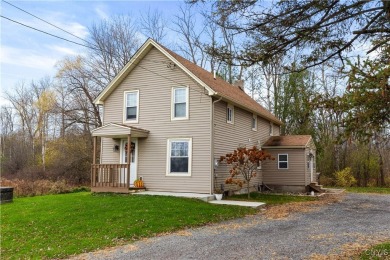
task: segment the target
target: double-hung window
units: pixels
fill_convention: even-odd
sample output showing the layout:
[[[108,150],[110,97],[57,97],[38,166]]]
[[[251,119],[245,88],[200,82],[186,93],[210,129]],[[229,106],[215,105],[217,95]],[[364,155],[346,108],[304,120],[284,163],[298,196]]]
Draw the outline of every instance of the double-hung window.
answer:
[[[278,169],[288,169],[288,154],[278,154]]]
[[[227,119],[227,123],[229,123],[233,124],[234,122],[234,106],[229,104],[227,106],[226,115]]]
[[[167,175],[180,176],[187,176],[191,175],[191,168],[192,146],[192,138],[179,138],[177,139],[168,139],[167,164]]]
[[[173,121],[174,120],[188,119],[189,98],[189,91],[188,87],[174,87],[172,91],[172,113],[171,117]]]
[[[139,92],[138,90],[136,91],[126,91],[125,94],[125,104],[124,118],[124,122],[138,122],[139,106]]]

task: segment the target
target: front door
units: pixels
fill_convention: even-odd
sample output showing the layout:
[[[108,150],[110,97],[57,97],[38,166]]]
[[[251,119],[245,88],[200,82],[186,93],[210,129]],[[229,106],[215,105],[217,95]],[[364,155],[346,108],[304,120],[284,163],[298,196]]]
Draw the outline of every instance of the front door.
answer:
[[[137,175],[137,171],[138,151],[138,138],[131,138],[131,147],[130,145],[131,151],[131,155],[130,174],[130,186],[133,186],[135,179],[136,181]],[[127,159],[128,161],[127,154],[127,150],[129,146],[127,144],[127,139],[122,139],[121,142],[121,163],[123,164],[127,164]],[[125,183],[125,178],[124,181]]]

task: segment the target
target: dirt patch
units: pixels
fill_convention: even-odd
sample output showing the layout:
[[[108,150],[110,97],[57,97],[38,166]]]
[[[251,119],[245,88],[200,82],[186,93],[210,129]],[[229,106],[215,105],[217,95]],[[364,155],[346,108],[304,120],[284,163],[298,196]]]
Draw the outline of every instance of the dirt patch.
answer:
[[[333,195],[327,195],[319,197],[317,201],[300,202],[296,202],[279,205],[273,206],[268,206],[264,214],[267,219],[284,219],[288,217],[291,213],[300,212],[308,212],[318,210],[320,206],[328,205],[339,202],[344,198],[344,194],[337,194]]]

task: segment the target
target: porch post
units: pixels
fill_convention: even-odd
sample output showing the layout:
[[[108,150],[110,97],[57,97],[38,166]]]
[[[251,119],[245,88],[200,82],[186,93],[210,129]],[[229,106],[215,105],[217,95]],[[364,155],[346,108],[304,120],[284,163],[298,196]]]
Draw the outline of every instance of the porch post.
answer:
[[[127,190],[130,186],[130,172],[131,156],[131,134],[128,134],[127,147],[127,182],[126,184]]]
[[[93,160],[91,168],[91,187],[95,187],[96,177],[96,173],[97,171],[95,167],[97,154],[97,136],[93,136]]]
[[[97,150],[97,136],[94,136],[93,139],[93,164],[96,164]]]

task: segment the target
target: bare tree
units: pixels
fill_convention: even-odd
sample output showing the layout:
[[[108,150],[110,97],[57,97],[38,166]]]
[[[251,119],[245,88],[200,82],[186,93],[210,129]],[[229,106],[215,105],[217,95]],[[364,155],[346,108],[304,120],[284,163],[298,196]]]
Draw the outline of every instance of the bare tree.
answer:
[[[81,124],[86,132],[89,132],[91,127],[97,127],[102,125],[99,107],[93,102],[101,90],[99,86],[94,84],[90,77],[90,72],[88,69],[84,58],[80,56],[73,58],[67,58],[57,64],[58,70],[57,77],[64,88],[66,93],[69,93],[72,97],[72,102],[66,114],[73,123],[70,124],[76,123]],[[65,125],[63,125],[64,129]]]
[[[167,30],[168,20],[164,18],[162,12],[156,9],[152,10],[149,7],[148,10],[146,14],[140,14],[140,28],[143,33],[147,36],[151,38],[160,43],[163,43],[165,37],[166,37],[167,33],[166,28]]]
[[[197,31],[197,21],[194,13],[190,5],[180,6],[180,14],[175,16],[176,20],[173,22],[174,28],[173,26],[172,30],[179,34],[179,40],[183,43],[178,46],[179,50],[184,54],[184,56],[194,63],[201,67],[204,67],[206,61],[205,57],[205,53],[202,48],[200,38],[204,31],[203,29]]]
[[[102,90],[122,69],[130,60],[132,56],[139,47],[141,43],[138,35],[136,23],[131,17],[130,15],[126,16],[116,16],[109,20],[102,21],[98,24],[94,24],[89,30],[91,37],[90,42],[92,43],[90,47],[91,50],[85,62],[89,70],[88,71],[90,80]]]

